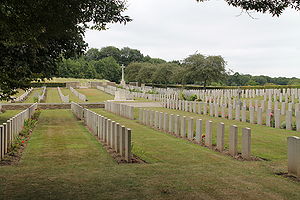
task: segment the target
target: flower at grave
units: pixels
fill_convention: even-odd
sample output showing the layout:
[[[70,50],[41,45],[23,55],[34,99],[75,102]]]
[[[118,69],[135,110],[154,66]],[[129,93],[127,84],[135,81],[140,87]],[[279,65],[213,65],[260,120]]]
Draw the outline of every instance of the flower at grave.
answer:
[[[22,140],[22,144],[23,143],[26,141]]]

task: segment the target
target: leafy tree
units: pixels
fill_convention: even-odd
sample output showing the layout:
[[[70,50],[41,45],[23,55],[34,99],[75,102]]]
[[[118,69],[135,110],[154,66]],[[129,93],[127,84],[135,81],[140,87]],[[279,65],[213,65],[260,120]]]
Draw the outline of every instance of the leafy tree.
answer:
[[[287,8],[291,8],[299,12],[300,8],[300,1],[298,0],[248,0],[223,0],[226,2],[230,5],[236,7],[238,7],[246,11],[255,11],[264,13],[268,12],[274,16],[280,16]],[[202,2],[207,0],[197,0],[198,2]]]
[[[140,70],[144,65],[144,63],[132,62],[134,63],[130,63],[126,68],[125,66],[125,80],[126,80],[130,82],[137,82],[138,80],[137,78]]]
[[[157,68],[155,65],[149,63],[145,63],[145,65],[140,69],[138,74],[137,79],[139,83],[151,83],[153,82],[152,77]]]
[[[57,62],[61,60],[62,56],[68,58],[82,53],[86,46],[83,36],[87,28],[99,30],[105,30],[108,23],[126,23],[130,21],[129,16],[123,16],[122,13],[126,8],[125,1],[117,0],[74,0],[70,1],[52,0],[2,0],[0,4],[0,67],[1,71],[0,76],[0,99],[7,99],[17,92],[13,91],[18,88],[27,89],[30,85],[30,81],[49,78],[57,74],[58,69]]]
[[[260,84],[258,83],[252,79],[251,79],[245,84],[248,86],[255,86]]]
[[[120,64],[122,64],[126,66],[132,62],[142,62],[144,58],[143,53],[142,55],[140,51],[136,49],[132,49],[128,47],[125,47],[121,49],[121,57]]]
[[[260,85],[266,85],[264,84],[268,83],[268,81],[266,77],[264,76],[253,76],[252,79],[253,80],[259,84]]]
[[[195,54],[190,56],[184,60],[184,63],[187,68],[187,80],[190,82],[199,82],[203,84],[203,85],[205,89],[207,85],[212,82],[212,81],[217,82],[225,81],[227,74],[225,67],[226,63],[222,57],[220,56],[209,56],[207,57],[203,55],[199,54]]]
[[[168,84],[172,82],[172,77],[174,73],[178,67],[176,64],[165,63],[157,66],[157,70],[154,73],[152,77],[152,81],[153,83],[164,84]]]
[[[69,78],[67,77],[78,78],[97,78],[97,74],[95,69],[93,65],[89,62],[85,60],[82,58],[78,59],[64,59],[62,63],[61,61],[58,68],[58,73],[60,77],[64,77]]]
[[[228,76],[227,83],[230,86],[245,86],[247,82],[251,79],[251,75],[242,75],[237,72],[232,75]]]
[[[88,50],[85,54],[85,59],[89,61],[95,60],[99,60],[100,58],[100,54],[99,50],[95,48],[92,48]]]
[[[150,56],[146,56],[145,58],[144,56],[144,62],[147,62],[153,64],[161,64],[166,63],[166,61],[162,59],[158,58],[151,58]]]
[[[184,85],[185,84],[188,82],[187,73],[188,75],[188,69],[186,67],[182,66],[181,66],[177,68],[175,72],[172,76],[171,78],[173,83],[180,84]]]
[[[107,57],[95,62],[94,60],[93,64],[96,71],[99,77],[107,80],[115,82],[119,82],[121,79],[121,68],[117,62],[113,57]]]
[[[111,46],[106,46],[108,47],[104,47],[100,49],[100,54],[99,59],[105,58],[108,57],[113,57],[117,62],[117,63],[121,64],[121,52],[117,47]]]

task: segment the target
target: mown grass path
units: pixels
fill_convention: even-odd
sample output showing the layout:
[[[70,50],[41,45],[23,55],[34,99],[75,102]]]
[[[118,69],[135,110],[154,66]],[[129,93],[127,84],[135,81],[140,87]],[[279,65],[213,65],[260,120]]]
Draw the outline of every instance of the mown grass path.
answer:
[[[69,110],[43,110],[39,121],[20,163],[15,166],[0,166],[0,199],[300,199],[300,184],[291,180],[274,175],[269,171],[264,162],[241,162],[202,147],[174,137],[148,128],[139,124],[132,120],[128,120],[107,112],[102,109],[96,111],[133,129],[133,145],[134,153],[146,160],[150,164],[117,164],[80,122],[76,120]]]

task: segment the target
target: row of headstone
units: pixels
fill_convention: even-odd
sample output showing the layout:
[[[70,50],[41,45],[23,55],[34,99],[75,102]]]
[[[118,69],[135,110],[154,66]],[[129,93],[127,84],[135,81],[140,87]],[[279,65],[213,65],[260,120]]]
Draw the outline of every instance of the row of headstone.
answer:
[[[134,107],[132,106],[127,105],[119,103],[112,102],[108,101],[106,101],[105,104],[105,110],[109,111],[110,112],[114,113],[120,116],[125,117],[132,120],[134,119]]]
[[[67,95],[65,96],[62,92],[60,88],[61,87],[57,87],[57,88],[61,101],[65,103],[69,103],[69,95]]]
[[[29,95],[33,90],[33,88],[30,88],[23,93],[23,94],[18,97],[17,97],[12,101],[15,102],[22,102],[27,99],[27,98]]]
[[[37,107],[37,103],[30,106],[30,107],[23,111],[12,117],[0,126],[0,159],[1,161],[8,152],[9,148],[13,145],[16,138],[22,130],[23,129],[25,120],[31,118],[35,111]]]
[[[81,100],[83,101],[87,101],[87,99],[85,95],[80,93],[76,90],[74,88],[70,87],[71,92]]]
[[[288,146],[288,173],[298,178],[300,178],[300,138],[295,136],[293,136],[287,138]]]
[[[114,96],[115,94],[115,90],[114,90],[109,87],[97,86],[96,88],[99,90]]]
[[[38,101],[39,103],[43,101],[45,101],[46,97],[46,87],[45,86],[41,88],[44,90],[42,90],[42,94],[40,95],[38,95]]]
[[[120,156],[127,162],[131,162],[132,155],[131,150],[131,129],[129,129],[112,120],[107,118],[92,111],[88,109],[85,109],[81,106],[73,102],[71,104],[71,109],[78,119],[84,120],[85,124],[94,135],[104,144],[114,151]]]
[[[170,109],[182,110],[183,111],[206,115],[210,115],[212,117],[218,117],[225,118],[231,120],[235,120],[239,121],[253,123],[251,124],[265,125],[270,127],[281,128],[281,117],[284,113],[285,123],[285,128],[288,130],[293,130],[293,124],[295,124],[296,131],[300,131],[300,111],[295,111],[295,121],[293,121],[293,113],[291,110],[283,111],[278,109],[273,111],[270,109],[266,109],[266,112],[263,112],[263,107],[249,107],[249,115],[247,114],[247,110],[245,106],[241,107],[238,104],[234,105],[229,104],[227,109],[226,105],[221,105],[213,103],[205,103],[193,101],[183,101],[179,100],[177,101],[171,100],[167,100],[163,102],[163,106]],[[263,117],[265,114],[265,123],[263,123]]]
[[[212,89],[208,90],[194,89],[184,89],[184,90],[177,88],[158,88],[146,86],[147,87],[140,87],[127,85],[126,89],[134,89],[144,91],[146,92],[152,90],[150,91],[155,91],[161,94],[166,94],[170,95],[175,94],[179,91],[186,95],[193,95],[195,94],[202,98],[205,96],[222,97],[226,96],[228,98],[240,96],[243,98],[255,98],[263,95],[265,100],[270,99],[275,99],[276,96],[280,98],[280,94],[281,95],[285,97],[289,97],[293,96],[297,99],[300,95],[300,90],[295,88],[294,89],[290,88],[284,89]]]
[[[165,132],[170,133],[182,138],[185,138],[191,141],[195,141],[199,143],[204,143],[208,148],[213,148],[212,140],[213,136],[212,128],[213,122],[208,120],[206,123],[204,141],[202,132],[204,123],[202,119],[198,119],[194,120],[194,118],[155,111],[143,109],[139,109],[139,122],[145,125]],[[245,159],[251,159],[251,129],[247,128],[243,128],[242,135],[242,157]],[[238,142],[238,127],[234,125],[230,127],[229,138],[229,151],[230,155],[235,156],[238,154],[237,148]],[[218,151],[223,152],[224,150],[224,143],[225,127],[224,123],[217,123],[217,132],[216,136],[217,140],[217,144],[216,146]]]

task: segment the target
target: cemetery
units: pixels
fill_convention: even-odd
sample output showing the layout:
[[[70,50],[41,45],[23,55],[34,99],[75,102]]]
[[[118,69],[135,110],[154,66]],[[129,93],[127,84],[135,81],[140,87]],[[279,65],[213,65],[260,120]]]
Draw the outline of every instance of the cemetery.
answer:
[[[146,194],[146,187],[157,198],[163,198],[166,189],[168,196],[189,194],[185,192],[178,193],[180,187],[187,188],[191,186],[200,188],[192,192],[206,193],[206,183],[215,183],[214,189],[219,192],[212,194],[216,199],[225,195],[229,198],[238,195],[260,198],[266,194],[265,187],[274,189],[268,191],[279,198],[286,197],[297,199],[300,175],[299,148],[299,96],[300,89],[277,90],[273,89],[252,89],[240,91],[236,89],[228,90],[184,90],[155,88],[147,86],[140,87],[127,84],[121,88],[115,83],[100,85],[89,83],[90,87],[82,87],[79,80],[77,88],[55,87],[32,88],[30,93],[25,93],[23,102],[13,101],[1,104],[2,112],[0,116],[1,148],[0,175],[5,181],[0,183],[2,187],[6,187],[5,183],[14,182],[14,188],[25,183],[21,176],[17,177],[13,176],[14,170],[10,170],[15,164],[7,165],[11,147],[16,141],[25,121],[37,110],[42,112],[18,164],[25,174],[36,171],[39,176],[25,175],[40,185],[50,186],[50,182],[44,179],[50,176],[51,182],[67,178],[68,174],[73,176],[80,172],[88,177],[85,184],[95,187],[106,188],[104,194],[108,198],[114,198],[114,192],[107,192],[111,190],[117,192],[120,188],[114,189],[102,182],[97,182],[98,178],[105,177],[107,173],[125,180],[121,187],[126,190],[129,181],[138,182],[145,178],[149,179],[147,186],[140,183],[134,187]],[[181,100],[180,94],[197,95],[201,100],[193,101]],[[16,198],[32,186],[25,184],[25,187],[19,187],[16,193],[10,194]],[[118,92],[124,94],[133,101],[113,100]],[[232,184],[225,187],[233,193],[225,194],[220,183],[226,184],[229,180]],[[277,109],[280,122],[274,116],[274,122],[271,121],[270,113]],[[68,181],[67,189],[75,186],[76,180],[85,181],[77,178]],[[95,171],[89,174],[80,170],[80,166]],[[155,188],[162,180],[167,185],[161,185],[161,189]],[[24,110],[17,109],[21,103],[27,106]],[[45,166],[37,172],[32,166]],[[138,194],[134,191],[126,193],[131,197]],[[79,169],[72,169],[70,163],[78,165]],[[155,90],[156,94],[147,94],[148,90]],[[60,193],[53,187],[60,197],[69,196]],[[59,173],[60,169],[68,173],[64,175]],[[281,95],[290,100],[283,102]],[[36,103],[32,102],[34,97],[38,97]],[[41,190],[36,190],[40,195],[44,195]],[[55,110],[49,105],[56,104]],[[133,92],[133,88],[143,92]],[[236,181],[236,176],[244,182]],[[285,122],[286,126],[276,125]],[[54,174],[46,172],[56,170]],[[266,99],[259,102],[255,99]],[[250,183],[251,187],[244,191]],[[94,89],[90,85],[97,85]],[[66,158],[66,154],[73,155]],[[27,195],[34,195],[33,191]],[[46,142],[46,146],[40,144]],[[290,117],[286,117],[288,112]]]
[[[0,199],[93,199],[114,200],[149,199],[153,200],[228,199],[250,200],[255,199],[275,199],[300,200],[300,86],[298,48],[300,28],[297,18],[300,10],[300,1],[206,1],[202,0],[184,1],[126,1],[118,0],[96,1],[8,1],[0,2],[0,144]]]

